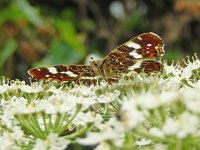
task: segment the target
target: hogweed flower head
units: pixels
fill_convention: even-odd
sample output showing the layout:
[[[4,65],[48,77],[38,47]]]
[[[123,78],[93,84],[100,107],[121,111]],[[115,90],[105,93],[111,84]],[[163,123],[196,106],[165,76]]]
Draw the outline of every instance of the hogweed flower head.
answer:
[[[29,149],[65,149],[69,147],[91,146],[97,150],[102,149],[164,149],[177,149],[177,142],[180,146],[186,146],[192,149],[199,149],[199,140],[200,136],[199,132],[200,112],[200,93],[200,62],[198,57],[194,56],[184,61],[184,66],[181,62],[177,63],[168,64],[164,62],[164,71],[160,73],[144,74],[146,73],[131,73],[122,76],[118,83],[109,84],[104,81],[97,85],[86,86],[86,85],[55,84],[51,82],[33,82],[29,85],[22,81],[16,80],[10,81],[4,78],[0,79],[0,144],[0,149],[20,149],[24,148]]]

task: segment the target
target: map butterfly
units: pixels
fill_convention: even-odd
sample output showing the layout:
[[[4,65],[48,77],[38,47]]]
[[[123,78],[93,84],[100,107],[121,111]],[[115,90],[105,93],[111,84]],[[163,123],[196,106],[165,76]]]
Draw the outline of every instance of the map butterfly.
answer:
[[[117,81],[122,75],[127,73],[131,71],[140,72],[142,71],[146,73],[157,72],[163,70],[163,65],[158,61],[154,60],[154,58],[164,56],[164,44],[161,38],[156,34],[151,32],[147,32],[137,36],[123,44],[119,46],[112,51],[101,61],[91,61],[89,65],[59,65],[46,67],[34,68],[27,71],[31,76],[37,80],[43,80],[63,82],[64,81],[74,81],[78,83],[82,82],[87,84],[96,83],[98,80],[103,78],[109,82]]]

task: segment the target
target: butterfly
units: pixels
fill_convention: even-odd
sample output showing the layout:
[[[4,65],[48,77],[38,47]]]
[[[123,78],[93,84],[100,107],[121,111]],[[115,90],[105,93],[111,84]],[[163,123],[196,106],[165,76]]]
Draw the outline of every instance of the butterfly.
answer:
[[[154,58],[163,56],[165,52],[164,49],[164,43],[160,37],[156,34],[151,32],[147,32],[137,36],[121,45],[116,48],[112,51],[101,61],[91,61],[89,65],[58,65],[46,67],[34,68],[27,71],[33,78],[37,80],[54,81],[60,82],[67,81],[74,81],[78,83],[82,82],[89,84],[94,83],[103,78],[109,82],[115,81],[119,79],[122,75],[134,71],[139,73],[142,71],[146,73],[157,72],[163,70],[163,65],[158,61],[154,60]]]

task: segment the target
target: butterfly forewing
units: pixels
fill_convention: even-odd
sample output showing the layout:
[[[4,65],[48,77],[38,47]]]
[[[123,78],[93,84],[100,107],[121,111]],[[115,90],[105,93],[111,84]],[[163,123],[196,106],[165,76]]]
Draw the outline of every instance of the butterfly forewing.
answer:
[[[101,66],[101,69],[104,74],[109,77],[115,75],[115,74],[120,72],[122,73],[126,73],[133,69],[136,65],[140,67],[134,70],[138,72],[143,69],[146,73],[155,71],[159,71],[163,69],[162,64],[154,60],[148,61],[145,59],[151,59],[155,57],[159,57],[163,55],[164,53],[164,44],[160,37],[157,35],[153,33],[149,32],[150,33],[145,33],[138,36],[132,39],[118,47],[108,54],[104,59]],[[128,69],[133,65],[132,69]],[[150,67],[149,69],[147,68]]]
[[[117,57],[122,57],[128,59],[128,58],[133,59],[150,58],[155,57],[159,57],[163,55],[164,55],[164,44],[162,40],[157,34],[149,32],[150,33],[144,33],[135,37],[127,42],[121,45],[115,49],[105,57],[104,61],[106,61],[106,59],[111,59]]]
[[[160,37],[154,33],[150,33],[145,33],[138,36],[134,38],[125,44],[127,46],[132,50],[129,54],[131,57],[136,58],[144,58],[159,57],[163,55],[164,55],[164,44]]]
[[[54,66],[37,68],[30,69],[28,72],[32,77],[38,80],[45,80],[62,82],[63,81],[72,81],[89,80],[96,80],[97,76],[98,78],[97,73],[96,75],[91,67],[92,66],[80,65],[56,65],[58,66]]]

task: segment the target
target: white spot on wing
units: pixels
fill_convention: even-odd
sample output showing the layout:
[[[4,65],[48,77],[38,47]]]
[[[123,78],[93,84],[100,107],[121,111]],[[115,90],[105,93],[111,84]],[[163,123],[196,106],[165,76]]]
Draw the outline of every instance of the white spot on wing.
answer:
[[[60,72],[60,73],[65,74],[71,77],[77,77],[79,75],[72,73],[74,72],[68,71],[64,72]]]
[[[48,70],[50,73],[54,74],[58,73],[56,68],[54,67],[49,67]]]
[[[138,54],[134,49],[133,51],[128,54],[132,56],[135,58],[142,58],[142,55]]]
[[[44,76],[48,78],[50,76],[48,74]]]
[[[138,61],[134,64],[127,69],[129,70],[133,70],[137,69],[141,67],[142,61],[140,60]]]
[[[152,46],[152,44],[147,44],[147,46]]]
[[[28,72],[31,77],[33,78],[34,76],[29,72]]]
[[[161,39],[156,33],[150,32],[149,33],[153,35],[154,35],[160,39]]]
[[[142,40],[142,39],[139,35],[138,40]]]
[[[131,48],[136,49],[140,49],[142,47],[140,45],[132,41],[129,42],[125,44],[125,45]]]

